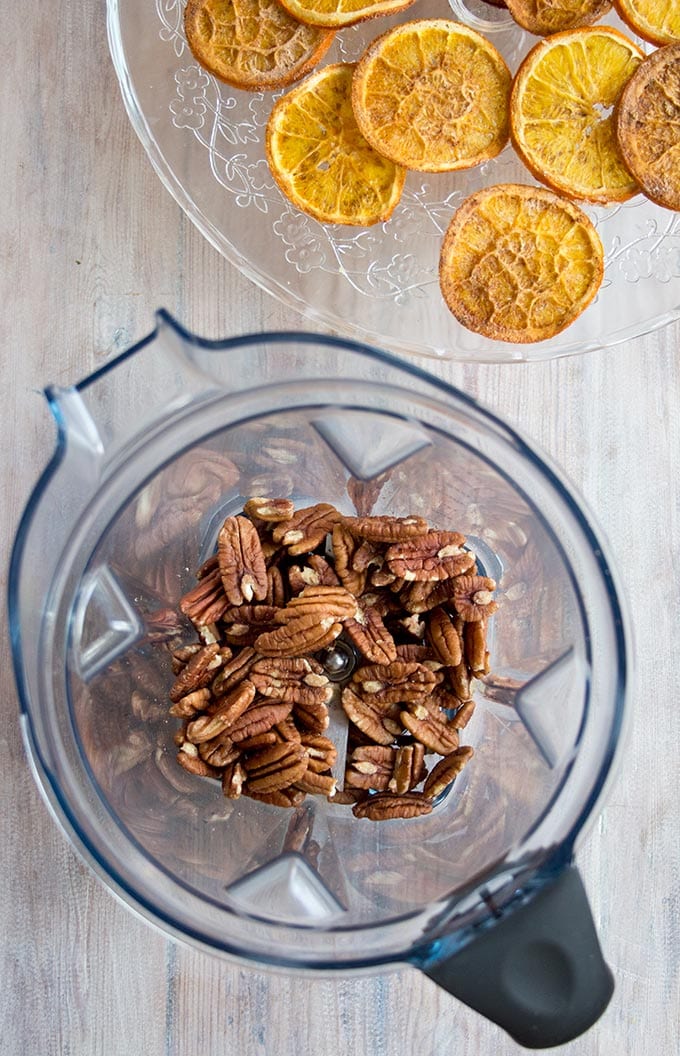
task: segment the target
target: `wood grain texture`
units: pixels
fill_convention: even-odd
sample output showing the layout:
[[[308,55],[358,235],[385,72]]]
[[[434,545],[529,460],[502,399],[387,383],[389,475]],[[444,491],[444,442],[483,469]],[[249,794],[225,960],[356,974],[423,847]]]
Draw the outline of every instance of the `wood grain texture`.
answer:
[[[150,331],[155,308],[165,306],[189,328],[207,337],[298,325],[300,320],[247,282],[202,239],[159,183],[127,122],[106,47],[104,3],[28,2],[4,10],[3,105],[0,109],[0,286],[0,328],[6,437],[2,474],[3,592],[9,546],[24,503],[52,448],[53,433],[40,392],[46,382],[70,384]],[[609,351],[545,364],[506,367],[430,364],[430,369],[484,401],[544,448],[581,490],[609,539],[633,615],[637,682],[629,746],[605,807],[584,840],[578,858],[618,988],[610,1007],[591,1033],[563,1048],[564,1056],[669,1056],[677,1051],[680,1010],[680,708],[678,704],[678,627],[680,623],[680,324]],[[0,977],[4,982],[0,1013],[0,1055],[40,1052],[44,1056],[218,1056],[229,1051],[245,1056],[299,1056],[310,1052],[435,1056],[509,1056],[522,1050],[412,969],[370,977],[306,977],[266,973],[224,962],[167,940],[112,899],[61,836],[36,792],[23,752],[5,632],[5,676],[1,690],[0,785]]]

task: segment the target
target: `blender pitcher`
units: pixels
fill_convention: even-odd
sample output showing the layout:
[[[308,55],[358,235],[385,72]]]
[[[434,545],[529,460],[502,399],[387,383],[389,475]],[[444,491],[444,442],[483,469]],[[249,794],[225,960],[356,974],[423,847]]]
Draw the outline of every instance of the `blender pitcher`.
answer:
[[[573,857],[575,840],[600,798],[622,731],[627,674],[625,625],[610,566],[587,515],[562,478],[513,431],[469,398],[416,367],[359,344],[303,333],[262,334],[217,342],[198,340],[161,311],[155,331],[139,345],[73,387],[45,392],[59,430],[56,451],[28,503],[12,554],[9,594],[12,642],[24,737],[37,780],[58,821],[100,877],[124,900],[169,933],[207,949],[266,965],[343,971],[409,962],[529,1047],[556,1045],[585,1030],[604,1010],[613,989]],[[492,673],[475,684],[476,711],[464,735],[476,755],[427,816],[374,823],[354,818],[350,808],[315,795],[293,810],[222,796],[218,782],[185,773],[177,764],[167,692],[173,680],[165,640],[183,634],[177,601],[195,582],[195,569],[214,552],[220,525],[252,495],[290,496],[297,508],[324,500],[348,515],[421,515],[434,527],[460,531],[476,554],[480,572],[497,580],[499,609],[488,625]],[[342,749],[342,720],[334,709],[329,733]],[[335,656],[332,675],[338,688],[351,672]]]

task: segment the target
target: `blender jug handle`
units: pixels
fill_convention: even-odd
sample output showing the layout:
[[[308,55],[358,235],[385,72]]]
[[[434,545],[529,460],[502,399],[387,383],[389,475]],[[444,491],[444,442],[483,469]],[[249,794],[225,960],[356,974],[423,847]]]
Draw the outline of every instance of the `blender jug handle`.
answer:
[[[530,901],[501,917],[471,942],[447,959],[429,961],[418,965],[429,977],[464,1003],[502,1027],[521,1045],[528,1048],[544,1048],[563,1044],[585,1031],[598,1019],[608,1004],[614,989],[612,973],[603,958],[583,884],[576,866],[570,865],[553,881],[547,883]]]

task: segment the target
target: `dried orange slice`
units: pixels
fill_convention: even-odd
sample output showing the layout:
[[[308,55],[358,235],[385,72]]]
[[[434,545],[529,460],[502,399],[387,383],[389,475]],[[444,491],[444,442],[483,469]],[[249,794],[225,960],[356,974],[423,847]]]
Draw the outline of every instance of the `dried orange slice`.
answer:
[[[508,110],[511,75],[502,57],[491,43],[475,31],[451,20],[426,19],[406,22],[389,30],[371,43],[360,58],[354,75],[352,101],[359,128],[375,149],[397,163],[416,170],[438,172],[469,168],[498,154],[508,140]]]
[[[612,0],[506,0],[507,6],[513,18],[521,27],[538,36],[547,35],[591,24],[603,16],[612,7]]]
[[[312,25],[339,28],[376,17],[390,14],[403,10],[411,5],[416,0],[280,0],[291,15],[300,21]]]
[[[680,4],[675,0],[614,0],[615,9],[623,21],[636,33],[644,39],[659,46],[680,41]]]
[[[189,0],[185,11],[184,22],[187,41],[194,56],[201,65],[219,79],[234,87],[254,91],[271,90],[289,85],[303,76],[317,64],[329,48],[335,35],[332,31],[303,25],[291,17],[276,0]]]
[[[362,136],[355,119],[351,102],[353,64],[333,64],[314,73],[277,101],[273,108],[267,125],[265,145],[269,166],[280,189],[296,206],[322,222],[366,226],[385,220],[390,216],[401,195],[405,178],[405,170],[377,153]]]
[[[480,190],[467,198],[455,213],[443,240],[439,269],[441,290],[448,307],[463,326],[494,340],[522,343],[546,340],[569,326],[593,300],[603,278],[603,247],[593,224],[577,205],[546,189],[515,184],[500,184]]]
[[[680,43],[661,48],[647,57],[627,84],[619,100],[616,127],[620,147],[626,163],[647,197],[658,204],[674,210],[680,210]]]
[[[535,177],[553,189],[575,198],[603,203],[627,200],[638,191],[637,184],[625,166],[616,138],[614,108],[624,87],[645,56],[637,45],[613,28],[603,26],[574,29],[545,38],[530,51],[520,66],[513,83],[510,116],[512,141],[519,155]]]

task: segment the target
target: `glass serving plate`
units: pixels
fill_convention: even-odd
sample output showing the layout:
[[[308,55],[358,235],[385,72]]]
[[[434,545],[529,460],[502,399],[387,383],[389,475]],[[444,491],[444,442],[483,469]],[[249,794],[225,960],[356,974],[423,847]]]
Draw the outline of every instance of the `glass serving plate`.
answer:
[[[111,52],[129,117],[162,181],[205,237],[243,273],[312,323],[404,353],[477,361],[540,360],[610,346],[656,329],[680,315],[680,215],[654,205],[641,195],[622,205],[585,208],[597,226],[605,248],[605,279],[597,298],[574,324],[551,340],[522,346],[491,341],[460,326],[444,304],[437,281],[441,239],[456,208],[467,194],[495,182],[535,182],[509,146],[494,160],[465,172],[446,174],[409,173],[401,200],[389,221],[369,228],[323,225],[292,207],[276,187],[264,157],[264,131],[273,100],[282,93],[243,93],[219,82],[197,65],[186,43],[183,28],[184,0],[108,0],[108,27]],[[398,21],[424,17],[454,17],[484,32],[502,52],[513,73],[536,38],[517,27],[506,11],[475,0],[420,0],[399,15],[368,21],[340,32],[324,61],[355,61],[369,41]],[[632,36],[613,14],[606,21]]]

